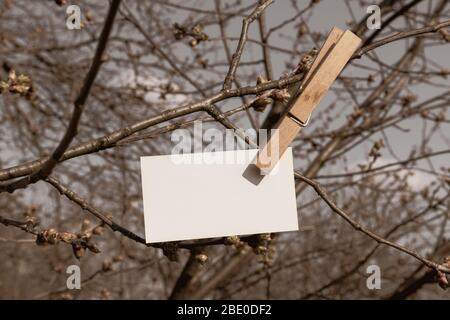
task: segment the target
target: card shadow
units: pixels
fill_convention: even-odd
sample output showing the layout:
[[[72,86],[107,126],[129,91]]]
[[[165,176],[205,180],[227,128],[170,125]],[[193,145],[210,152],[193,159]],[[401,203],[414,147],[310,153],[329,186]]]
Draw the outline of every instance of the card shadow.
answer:
[[[255,185],[256,186],[258,186],[265,176],[266,175],[261,174],[260,170],[255,164],[251,163],[246,167],[246,168],[243,173],[242,176],[251,183]]]

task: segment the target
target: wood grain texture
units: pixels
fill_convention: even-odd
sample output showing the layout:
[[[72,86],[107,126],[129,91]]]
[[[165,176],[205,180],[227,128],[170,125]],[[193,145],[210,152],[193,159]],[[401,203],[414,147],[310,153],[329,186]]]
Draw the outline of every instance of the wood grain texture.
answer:
[[[342,35],[329,53],[325,51],[324,62],[318,62],[319,66],[309,75],[311,78],[307,80],[304,89],[294,105],[293,106],[290,112],[300,119],[305,122],[333,83],[361,43],[361,39],[348,30],[342,34]]]
[[[338,28],[334,27],[331,31],[303,82],[303,90],[289,112],[302,122],[306,123],[311,114],[357,49],[362,40],[350,31],[343,32]],[[259,152],[257,156],[255,165],[264,173],[271,171],[287,148],[301,130],[301,126],[294,120],[286,112],[276,127],[277,133],[271,136],[268,142]]]

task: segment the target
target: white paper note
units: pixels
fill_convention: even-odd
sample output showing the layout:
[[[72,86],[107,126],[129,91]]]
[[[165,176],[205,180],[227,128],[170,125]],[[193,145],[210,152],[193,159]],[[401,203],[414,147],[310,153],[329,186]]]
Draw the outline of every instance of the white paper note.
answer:
[[[141,157],[141,169],[143,188],[143,200],[145,220],[145,233],[147,243],[219,237],[225,236],[290,231],[298,230],[298,225],[292,154],[290,147],[280,160],[271,175],[262,176],[258,185],[243,176],[256,154],[257,149],[247,150],[187,154],[174,156],[170,155]],[[234,158],[233,165],[229,160]]]

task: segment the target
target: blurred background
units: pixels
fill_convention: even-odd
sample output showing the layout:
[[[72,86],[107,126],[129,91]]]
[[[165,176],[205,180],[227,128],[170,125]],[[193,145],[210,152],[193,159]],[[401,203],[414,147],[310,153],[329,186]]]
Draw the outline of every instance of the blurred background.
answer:
[[[159,115],[164,112],[219,93],[241,33],[242,21],[258,6],[258,0],[224,0],[148,1],[124,0],[120,6],[99,73],[84,110],[75,139],[51,177],[84,201],[77,202],[61,194],[54,184],[44,180],[10,193],[0,193],[0,299],[156,299],[179,298],[253,299],[447,299],[449,294],[437,285],[446,286],[435,272],[405,253],[375,242],[343,221],[307,184],[296,181],[300,232],[161,245],[164,249],[147,246],[110,229],[96,218],[86,204],[142,238],[144,233],[139,157],[171,153],[171,132],[178,128],[192,128],[193,120],[202,119],[204,127],[226,128],[204,112],[195,112],[169,121],[148,125],[113,143],[84,152],[83,148],[99,143],[97,139]],[[449,28],[389,43],[352,60],[313,114],[312,121],[293,142],[296,170],[321,183],[339,207],[367,229],[441,264],[449,256],[450,118],[450,63]],[[0,179],[4,185],[24,175],[9,169],[49,155],[61,138],[70,119],[74,101],[90,66],[109,5],[108,1],[0,0],[0,80],[5,88],[0,95]],[[233,87],[256,86],[257,78],[275,80],[291,76],[313,48],[319,48],[333,26],[354,31],[367,46],[387,36],[450,20],[449,1],[275,0],[251,25]],[[229,112],[232,123],[243,129],[271,128],[286,106],[286,101],[271,100],[262,106],[244,108],[255,96],[243,95],[216,103],[221,112]],[[81,30],[66,29],[66,8],[73,3],[82,8]],[[81,267],[82,290],[68,290],[66,268],[75,264]],[[381,30],[367,29],[367,6],[377,4],[381,10]],[[381,289],[371,290],[366,286],[368,265],[380,266]],[[70,237],[87,239],[89,247],[78,248]]]

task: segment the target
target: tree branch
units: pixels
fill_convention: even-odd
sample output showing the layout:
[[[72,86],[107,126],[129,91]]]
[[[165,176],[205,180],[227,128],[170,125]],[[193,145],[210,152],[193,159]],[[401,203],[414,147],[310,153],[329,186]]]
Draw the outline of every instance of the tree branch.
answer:
[[[84,83],[77,98],[74,103],[74,108],[70,122],[63,137],[50,157],[45,160],[39,168],[38,171],[25,178],[13,182],[0,187],[0,192],[4,190],[11,193],[18,189],[27,187],[27,186],[45,178],[50,175],[54,168],[60,160],[76,135],[77,134],[78,126],[84,107],[97,74],[103,61],[103,55],[114,21],[117,12],[120,5],[121,0],[113,0],[112,2],[106,19],[98,42],[97,49],[90,68],[85,78]]]

